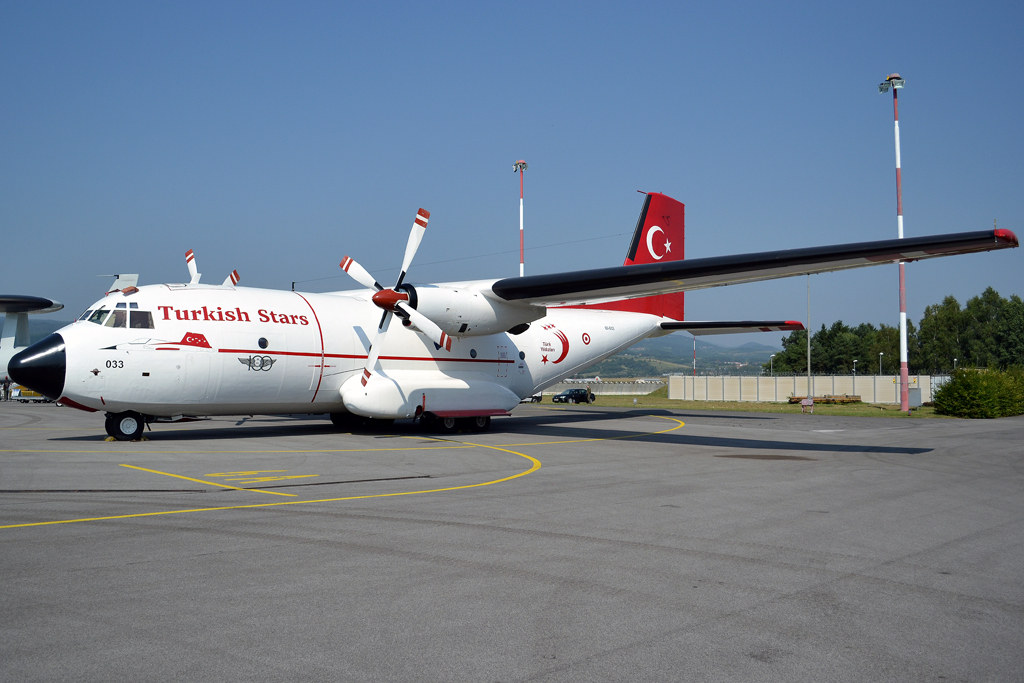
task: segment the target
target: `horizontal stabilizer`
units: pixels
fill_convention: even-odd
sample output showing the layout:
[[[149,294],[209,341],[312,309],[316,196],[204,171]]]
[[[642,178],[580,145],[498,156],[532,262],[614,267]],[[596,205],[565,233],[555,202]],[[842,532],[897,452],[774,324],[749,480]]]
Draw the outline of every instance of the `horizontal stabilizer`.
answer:
[[[801,330],[805,328],[800,321],[672,321],[661,323],[661,329],[671,331],[685,331],[695,336],[704,335]]]
[[[1009,229],[992,230],[797,249],[605,268],[501,279],[493,283],[490,289],[498,298],[532,305],[555,306],[594,303],[672,292],[689,291],[712,287],[834,271],[905,261],[1017,247],[1018,239]]]

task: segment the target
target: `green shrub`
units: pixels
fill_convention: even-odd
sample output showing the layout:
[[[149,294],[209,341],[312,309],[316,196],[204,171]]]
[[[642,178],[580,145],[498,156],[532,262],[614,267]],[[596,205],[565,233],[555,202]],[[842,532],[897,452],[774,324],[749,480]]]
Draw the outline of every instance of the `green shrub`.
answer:
[[[1018,366],[1004,371],[981,371],[973,369],[959,369],[954,372],[950,381],[937,390],[934,397],[937,414],[969,418],[993,418],[1024,414],[1024,369]]]

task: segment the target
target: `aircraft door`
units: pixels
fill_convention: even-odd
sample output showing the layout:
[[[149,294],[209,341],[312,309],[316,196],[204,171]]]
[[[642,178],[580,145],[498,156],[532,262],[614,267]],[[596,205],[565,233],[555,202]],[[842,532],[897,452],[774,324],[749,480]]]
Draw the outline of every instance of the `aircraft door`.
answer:
[[[211,382],[211,354],[199,352],[186,353],[185,364],[183,371],[184,378],[182,399],[184,403],[195,403],[206,402]]]
[[[508,348],[506,345],[497,345],[497,378],[503,378],[507,377],[508,369],[510,361],[509,359]]]

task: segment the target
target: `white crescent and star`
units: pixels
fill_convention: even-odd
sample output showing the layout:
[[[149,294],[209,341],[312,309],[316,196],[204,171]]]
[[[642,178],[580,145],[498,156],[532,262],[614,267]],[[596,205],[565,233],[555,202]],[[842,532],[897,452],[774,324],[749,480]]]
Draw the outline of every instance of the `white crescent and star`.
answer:
[[[652,226],[647,233],[647,246],[650,256],[656,260],[660,260],[671,251],[671,245],[666,236],[665,245],[665,253],[659,256],[655,252],[653,244],[653,238],[656,232],[664,233],[663,229],[659,226]]]

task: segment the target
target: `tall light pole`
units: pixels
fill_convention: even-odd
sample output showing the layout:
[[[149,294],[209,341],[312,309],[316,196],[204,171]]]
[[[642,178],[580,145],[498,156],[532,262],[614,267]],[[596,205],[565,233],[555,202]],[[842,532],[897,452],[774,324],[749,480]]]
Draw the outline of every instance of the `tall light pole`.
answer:
[[[524,276],[524,243],[523,220],[523,173],[528,167],[527,163],[523,160],[518,160],[514,165],[514,172],[518,171],[520,178],[520,195],[519,218],[520,244],[520,277]]]
[[[773,378],[774,373],[773,372],[773,360],[776,354],[772,354],[770,357],[770,373]]]
[[[899,269],[900,340],[900,410],[909,412],[909,390],[905,284],[905,263],[901,260],[898,265]],[[896,171],[897,206],[897,216],[898,238],[903,239],[903,224],[901,188],[900,138],[899,131],[897,91],[905,86],[905,81],[896,73],[892,73],[878,87],[879,93],[886,93],[891,89],[893,94]]]
[[[858,361],[859,360],[855,359],[853,361],[853,375],[856,376],[856,365]]]
[[[807,367],[807,398],[813,402],[813,397],[811,371],[811,329],[810,306],[810,274],[808,274],[807,279]]]
[[[882,357],[884,354],[884,352],[880,352],[879,355],[879,375],[883,375],[882,368]]]

